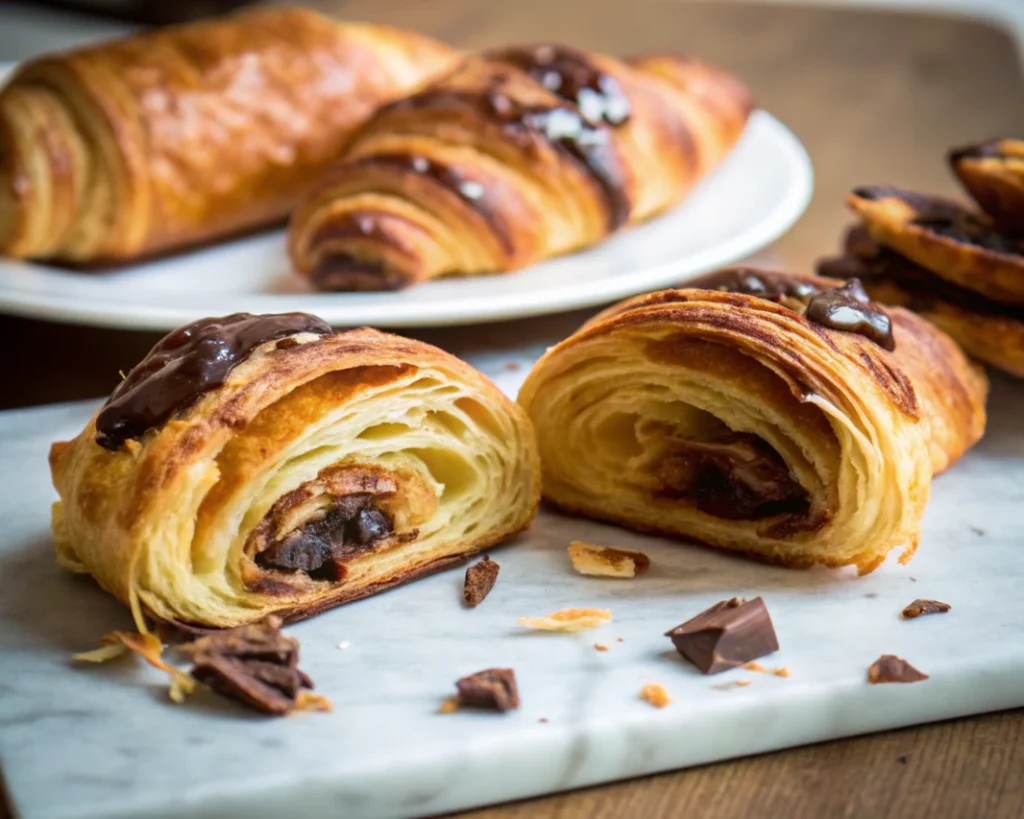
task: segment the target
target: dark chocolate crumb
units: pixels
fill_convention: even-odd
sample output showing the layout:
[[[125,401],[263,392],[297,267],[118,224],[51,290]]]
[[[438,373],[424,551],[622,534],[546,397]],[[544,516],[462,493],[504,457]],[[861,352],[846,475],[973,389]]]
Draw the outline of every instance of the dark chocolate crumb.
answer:
[[[908,760],[907,756],[903,755],[902,755],[897,758],[897,761],[901,764],[906,765],[908,761]]]
[[[468,567],[466,571],[464,585],[464,599],[467,606],[473,608],[480,604],[491,591],[496,581],[500,568],[499,564],[493,561],[486,555],[482,560]]]
[[[908,619],[930,614],[947,612],[951,609],[950,605],[940,601],[924,599],[917,599],[903,609],[902,616]]]
[[[910,683],[928,679],[928,675],[922,673],[912,666],[906,661],[894,655],[883,655],[868,668],[868,681],[873,684],[894,683]]]
[[[456,683],[459,705],[505,712],[519,707],[519,698],[513,669],[491,668],[459,679]]]

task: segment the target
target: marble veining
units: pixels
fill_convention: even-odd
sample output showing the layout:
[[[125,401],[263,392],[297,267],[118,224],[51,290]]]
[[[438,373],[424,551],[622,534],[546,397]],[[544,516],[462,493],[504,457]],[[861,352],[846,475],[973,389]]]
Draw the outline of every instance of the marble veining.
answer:
[[[131,626],[129,614],[88,580],[57,569],[48,532],[49,482],[45,458],[49,441],[76,433],[96,402],[0,414],[0,737],[0,763],[17,815],[29,819],[115,819],[119,817],[393,817],[437,813],[870,731],[1024,705],[1024,553],[1019,510],[1024,500],[1024,437],[1018,421],[1024,385],[1000,379],[995,385],[989,435],[962,463],[935,483],[920,551],[908,567],[891,560],[865,579],[848,570],[793,571],[544,512],[528,535],[491,553],[503,569],[493,592],[477,610],[462,608],[460,568],[333,611],[290,629],[302,642],[302,665],[335,704],[335,712],[268,720],[206,693],[179,707],[167,701],[164,675],[130,659],[84,669],[70,662],[71,652],[94,647],[102,632]],[[789,679],[737,670],[706,678],[677,656],[663,632],[724,597],[763,595],[774,619],[782,649],[762,664],[789,667]],[[517,673],[523,703],[518,713],[436,713],[457,677],[490,666],[511,666]],[[574,538],[645,551],[653,559],[650,573],[629,582],[573,574],[564,548]],[[614,612],[611,625],[574,635],[527,633],[515,620],[572,605],[608,607]],[[869,686],[865,669],[882,653],[898,654],[932,677],[915,685]],[[530,361],[495,352],[473,361],[513,394]],[[918,596],[952,603],[952,612],[902,622],[899,611]],[[663,684],[675,702],[659,711],[638,698],[644,682]],[[737,679],[753,680],[749,687],[718,690],[712,685]]]

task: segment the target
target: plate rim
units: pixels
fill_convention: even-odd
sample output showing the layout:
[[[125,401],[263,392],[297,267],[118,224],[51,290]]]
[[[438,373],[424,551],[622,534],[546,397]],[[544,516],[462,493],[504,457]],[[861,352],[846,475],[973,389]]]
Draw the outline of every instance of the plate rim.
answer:
[[[238,309],[259,309],[255,305],[242,302],[263,297],[279,302],[280,307],[265,306],[264,310],[302,310],[315,313],[336,327],[368,325],[379,327],[453,327],[555,314],[594,307],[655,289],[664,288],[747,257],[778,239],[790,229],[805,211],[813,194],[813,166],[805,147],[789,128],[767,111],[759,109],[753,113],[747,125],[761,128],[787,158],[788,184],[781,198],[765,216],[749,225],[732,238],[699,252],[641,269],[640,275],[616,275],[596,280],[584,290],[571,284],[543,291],[543,299],[531,299],[538,291],[525,291],[523,298],[511,300],[504,294],[423,303],[411,300],[392,305],[368,304],[309,305],[297,302],[330,294],[238,294]],[[0,313],[27,318],[115,329],[167,331],[210,314],[209,308],[191,308],[185,301],[170,306],[147,302],[145,293],[133,301],[115,302],[57,295],[32,288],[0,287]],[[230,298],[230,294],[218,293],[216,298]],[[205,295],[197,297],[201,303],[211,298]],[[0,257],[0,266],[9,263]]]

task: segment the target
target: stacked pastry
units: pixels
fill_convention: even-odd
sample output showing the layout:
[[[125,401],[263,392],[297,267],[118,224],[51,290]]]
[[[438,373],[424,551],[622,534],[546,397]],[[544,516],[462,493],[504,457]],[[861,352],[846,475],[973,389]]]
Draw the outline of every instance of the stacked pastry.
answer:
[[[911,308],[947,331],[973,358],[1018,376],[1024,376],[1024,141],[1004,139],[953,150],[948,156],[953,169],[982,211],[946,199],[886,186],[861,187],[852,191],[846,200],[862,221],[847,231],[842,257],[821,261],[817,271],[824,276],[861,279],[869,295],[883,303]]]

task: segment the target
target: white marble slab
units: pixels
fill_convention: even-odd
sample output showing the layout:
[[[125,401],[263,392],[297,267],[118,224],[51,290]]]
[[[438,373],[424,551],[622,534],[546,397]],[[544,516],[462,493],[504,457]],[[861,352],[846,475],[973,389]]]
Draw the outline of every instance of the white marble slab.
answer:
[[[26,819],[146,817],[395,817],[447,811],[898,726],[1024,705],[1024,537],[1019,516],[1024,497],[1024,432],[1019,431],[1024,385],[999,382],[988,437],[957,468],[936,483],[921,549],[909,567],[891,560],[865,579],[846,571],[790,571],[545,513],[518,544],[492,551],[503,570],[491,596],[475,611],[460,606],[461,569],[328,613],[291,629],[302,642],[302,665],[335,704],[335,712],[267,720],[211,695],[200,695],[181,708],[166,701],[164,676],[131,660],[83,669],[71,665],[70,653],[93,647],[100,633],[131,624],[126,612],[90,582],[56,569],[46,528],[51,491],[45,460],[48,441],[75,433],[90,409],[82,404],[0,414],[0,760],[16,814]],[[680,660],[663,632],[720,599],[763,594],[775,621],[782,649],[764,663],[789,667],[789,679],[736,670],[708,679]],[[457,677],[489,666],[512,666],[519,680],[523,707],[512,714],[435,713]],[[571,572],[564,547],[576,537],[645,550],[652,558],[652,570],[635,581],[588,579]],[[575,605],[610,607],[613,624],[576,635],[526,633],[515,618]],[[865,668],[882,653],[896,653],[932,676],[915,685],[869,686]],[[951,602],[951,613],[902,622],[900,609],[918,596]],[[524,374],[492,355],[476,362],[513,391]],[[675,702],[659,711],[637,697],[648,681],[664,684]],[[754,680],[750,687],[718,690],[713,685],[736,679]],[[611,647],[605,654],[592,648],[596,640]]]

